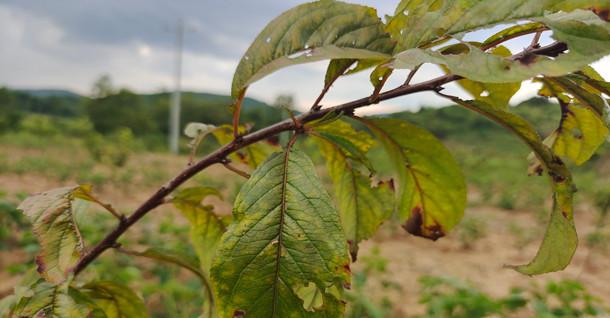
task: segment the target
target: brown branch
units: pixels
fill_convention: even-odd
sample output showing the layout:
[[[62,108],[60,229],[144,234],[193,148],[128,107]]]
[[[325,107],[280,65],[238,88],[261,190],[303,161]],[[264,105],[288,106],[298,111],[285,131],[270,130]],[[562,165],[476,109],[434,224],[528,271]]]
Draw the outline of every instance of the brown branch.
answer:
[[[306,112],[292,119],[288,119],[259,130],[245,134],[209,154],[196,163],[188,167],[158,190],[130,215],[122,221],[96,245],[84,255],[74,269],[75,275],[79,273],[104,252],[116,245],[118,238],[149,212],[163,203],[165,197],[195,175],[213,164],[222,163],[227,156],[245,147],[286,131],[299,131],[299,126],[318,119],[330,114],[352,113],[355,109],[371,105],[370,97],[366,97],[329,108]],[[443,85],[461,78],[460,76],[449,74],[416,84],[407,86],[403,85],[380,94],[378,100],[382,101],[423,91],[437,91]],[[543,54],[547,53],[558,54],[562,48],[567,48],[564,43],[558,43],[530,51],[528,54]],[[513,60],[519,57],[513,56]]]
[[[404,83],[405,86],[408,86],[417,72],[421,66],[422,65],[420,65],[410,70],[410,71]]]
[[[222,162],[225,168],[247,179],[251,178],[250,177],[250,174],[247,173],[243,171],[232,165],[230,160],[226,159],[225,158]]]

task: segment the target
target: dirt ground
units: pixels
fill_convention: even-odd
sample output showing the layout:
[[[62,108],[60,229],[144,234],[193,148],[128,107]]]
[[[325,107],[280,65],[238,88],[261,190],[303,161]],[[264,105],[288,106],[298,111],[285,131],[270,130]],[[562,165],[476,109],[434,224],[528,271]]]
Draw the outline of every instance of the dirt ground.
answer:
[[[419,286],[417,279],[423,275],[446,276],[458,278],[472,283],[477,287],[495,297],[506,296],[512,287],[530,287],[534,284],[542,286],[549,281],[557,281],[563,279],[578,280],[593,294],[606,304],[610,304],[610,259],[609,254],[589,249],[583,242],[585,235],[593,230],[593,211],[584,207],[577,209],[577,228],[581,242],[572,262],[564,271],[533,277],[525,276],[503,266],[507,264],[518,265],[527,263],[535,254],[544,232],[544,226],[538,223],[531,213],[518,211],[508,211],[490,207],[476,207],[467,209],[466,215],[486,220],[487,226],[487,235],[473,243],[470,248],[465,249],[454,232],[436,242],[429,241],[400,232],[387,237],[378,237],[363,244],[362,255],[366,255],[373,246],[380,247],[380,254],[389,260],[389,277],[402,287],[402,292],[393,299],[402,314],[421,314],[422,308],[418,303]],[[510,230],[515,225],[533,233],[531,241],[522,245]]]

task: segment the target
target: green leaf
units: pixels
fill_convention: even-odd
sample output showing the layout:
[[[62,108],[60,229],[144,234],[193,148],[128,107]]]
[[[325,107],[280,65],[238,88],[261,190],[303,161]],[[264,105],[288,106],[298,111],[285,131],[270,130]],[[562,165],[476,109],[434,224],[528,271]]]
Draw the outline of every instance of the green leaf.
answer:
[[[549,138],[553,141],[552,148],[557,155],[568,157],[578,165],[581,165],[590,159],[598,148],[605,142],[609,134],[608,126],[599,118],[599,116],[588,108],[584,108],[577,105],[565,105],[563,112],[562,121],[560,126]]]
[[[271,153],[277,149],[277,146],[263,141],[248,146],[231,154],[230,158],[234,160],[248,165],[253,168],[258,167]],[[232,142],[234,138],[233,135],[233,128],[229,125],[223,125],[214,130],[212,133],[219,143],[223,145]]]
[[[336,286],[341,289],[350,282],[349,259],[346,242],[340,223],[339,214],[333,207],[329,196],[318,179],[312,161],[297,149],[271,155],[252,175],[242,188],[234,203],[234,221],[222,240],[212,267],[211,277],[215,291],[220,317],[244,316],[249,317],[341,317],[344,311],[344,304],[332,294],[324,292],[322,308],[310,312],[305,309],[303,301],[294,289],[314,283],[318,289],[326,291],[327,287]]]
[[[328,59],[368,59],[383,60],[388,58],[393,46],[388,34],[384,33],[384,25],[373,8],[336,1],[327,0],[303,4],[287,11],[269,23],[262,32],[258,35],[241,60],[234,75],[232,87],[232,94],[235,99],[252,83],[281,68],[292,65]]]
[[[543,143],[535,129],[526,121],[518,116],[478,101],[464,101],[458,98],[447,96],[454,102],[466,108],[479,113],[498,123],[515,134],[530,147],[549,175],[553,190],[554,203],[549,224],[538,252],[534,258],[528,265],[510,266],[523,274],[535,275],[562,270],[569,264],[576,249],[578,240],[573,218],[573,195],[574,189],[570,172],[560,159]]]
[[[388,23],[387,31],[391,34],[393,39],[398,41],[396,52],[426,45],[439,38],[448,37],[458,37],[464,33],[499,24],[514,22],[521,20],[544,17],[548,12],[571,11],[578,8],[590,8],[597,5],[604,8],[609,6],[606,0],[567,0],[563,1],[547,0],[530,0],[516,1],[494,0],[479,1],[463,0],[442,0],[432,1],[410,0],[402,0],[396,8],[395,14]]]
[[[356,131],[350,124],[343,121],[336,121],[329,125],[316,128],[319,146],[325,159],[328,172],[332,180],[337,204],[343,228],[350,247],[350,251],[353,261],[357,259],[358,243],[371,237],[383,222],[389,218],[393,211],[393,196],[389,183],[381,183],[373,187],[371,179],[362,173],[361,166],[372,167],[365,156],[373,142],[368,133]]]
[[[66,284],[54,285],[42,280],[40,280],[32,286],[26,297],[22,297],[13,310],[11,317],[34,317],[65,318],[103,317],[96,308],[86,301],[76,301],[84,299],[79,292],[70,287]]]
[[[48,281],[54,284],[59,284],[65,281],[72,272],[79,260],[84,247],[83,241],[74,218],[72,210],[72,202],[76,196],[83,197],[88,190],[79,186],[71,186],[37,194],[28,198],[19,205],[18,209],[22,210],[32,223],[34,232],[41,247],[40,252],[36,259],[38,266],[38,272]]]
[[[87,283],[81,290],[95,305],[103,311],[108,318],[144,318],[148,317],[146,308],[141,298],[132,291],[128,286],[106,281]]]
[[[521,86],[521,82],[509,83],[490,83],[478,82],[467,79],[462,79],[457,81],[458,85],[459,85],[476,99],[502,109],[507,109],[509,105],[509,101],[520,88]],[[504,46],[499,46],[489,51],[492,54],[505,57],[511,56],[511,52]]]
[[[462,218],[466,203],[466,187],[463,175],[458,164],[450,153],[439,140],[427,131],[402,120],[392,119],[361,119],[369,127],[382,143],[388,156],[392,162],[398,185],[397,193],[399,202],[397,209],[399,217],[408,220],[403,227],[411,234],[435,240],[443,236],[457,224]]]
[[[427,50],[416,48],[407,50],[397,55],[393,67],[412,69],[423,63],[432,63],[444,65],[451,73],[459,75],[475,81],[490,83],[501,83],[518,82],[542,74],[549,76],[559,76],[577,71],[610,53],[610,24],[598,18],[593,12],[580,10],[569,13],[559,13],[535,20],[545,23],[553,32],[553,37],[557,40],[567,44],[569,51],[554,58],[540,55],[533,55],[517,60],[502,57],[484,52],[476,47],[466,44],[469,48],[467,53],[460,54],[444,55],[437,51]]]

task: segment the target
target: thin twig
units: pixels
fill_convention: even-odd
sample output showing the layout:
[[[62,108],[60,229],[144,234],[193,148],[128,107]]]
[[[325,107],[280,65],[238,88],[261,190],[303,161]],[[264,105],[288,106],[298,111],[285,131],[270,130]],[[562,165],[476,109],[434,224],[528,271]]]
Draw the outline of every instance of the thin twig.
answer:
[[[250,174],[246,173],[248,172],[243,171],[232,165],[230,160],[228,159],[226,159],[222,161],[223,166],[229,170],[247,179],[249,179],[250,178]]]
[[[375,104],[379,103],[379,95],[385,84],[391,75],[393,71],[391,70],[390,70],[384,74],[380,80],[380,84],[376,86],[373,93],[370,98],[371,104]]]
[[[239,124],[241,109],[242,103],[246,93],[246,89],[243,89],[240,93],[234,104],[233,117],[233,131],[234,139],[237,139],[236,140],[240,138],[239,128]]]
[[[320,94],[314,102],[310,109],[312,111],[318,111],[322,107],[320,104],[322,100],[331,87],[339,77],[340,76],[337,76],[328,83],[325,83],[324,87]],[[354,59],[354,63],[344,66],[340,72],[342,76],[355,62],[356,62]]]
[[[110,213],[121,222],[125,220],[125,215],[119,212],[110,204],[102,202],[98,199],[90,194],[87,197],[87,199],[99,205],[104,208],[104,209]]]
[[[539,42],[541,37],[542,31],[537,31],[539,32],[536,32],[529,47],[530,48],[536,48],[540,46]]]
[[[213,164],[222,163],[223,158],[247,146],[286,131],[293,131],[298,128],[297,123],[304,124],[321,118],[329,114],[351,113],[355,109],[371,105],[369,96],[333,107],[322,109],[318,111],[310,111],[295,117],[296,121],[288,119],[256,131],[248,133],[217,149],[183,171],[159,189],[122,222],[108,234],[82,257],[74,269],[75,274],[79,273],[104,252],[115,245],[119,237],[149,212],[163,203],[166,196],[195,175]],[[449,74],[416,84],[407,86],[403,85],[385,92],[379,95],[379,102],[423,91],[435,91],[444,84],[460,79],[460,76]],[[529,53],[542,54],[558,54],[568,48],[564,43],[557,42],[551,45],[534,50]],[[517,59],[518,55],[511,58]]]
[[[408,86],[412,80],[416,73],[419,69],[421,66],[420,64],[410,71],[403,85]]]

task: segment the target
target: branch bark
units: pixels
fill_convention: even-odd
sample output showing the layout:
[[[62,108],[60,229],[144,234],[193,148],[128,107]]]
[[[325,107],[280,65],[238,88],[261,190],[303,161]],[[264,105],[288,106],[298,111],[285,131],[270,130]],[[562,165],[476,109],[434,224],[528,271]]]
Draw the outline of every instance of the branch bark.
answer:
[[[141,205],[129,216],[121,220],[118,225],[97,244],[83,256],[74,269],[75,274],[82,272],[86,267],[107,250],[116,246],[118,239],[132,226],[152,210],[164,203],[164,198],[192,177],[213,164],[222,164],[227,156],[236,151],[250,145],[286,131],[296,131],[302,128],[298,126],[321,118],[328,114],[352,113],[355,109],[368,106],[373,104],[368,96],[360,99],[329,108],[314,110],[304,113],[292,119],[288,119],[259,130],[243,135],[209,154],[196,163],[188,167],[178,175],[160,188]],[[442,85],[462,78],[460,76],[450,74],[412,85],[403,85],[379,94],[377,101],[383,101],[423,91],[438,91]],[[564,43],[557,42],[548,46],[513,55],[512,59],[522,58],[528,54],[558,54],[568,48]]]

